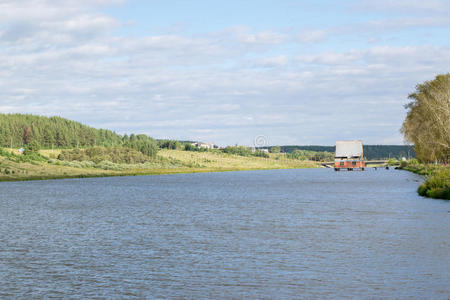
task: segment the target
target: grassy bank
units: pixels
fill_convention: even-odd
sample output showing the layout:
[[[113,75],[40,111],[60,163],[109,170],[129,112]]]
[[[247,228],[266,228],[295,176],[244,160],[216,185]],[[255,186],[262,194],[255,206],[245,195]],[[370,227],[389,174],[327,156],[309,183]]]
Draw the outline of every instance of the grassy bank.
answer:
[[[425,176],[426,180],[420,185],[418,189],[418,193],[422,196],[433,198],[450,200],[450,166],[446,166],[430,164],[409,163],[407,164],[403,164],[401,168],[415,173],[421,175]]]
[[[217,151],[209,152],[196,152],[176,150],[169,150],[165,149],[158,152],[158,155],[164,158],[182,162],[188,166],[193,167],[199,167],[213,169],[277,169],[304,168],[308,168],[319,167],[315,162],[295,159],[288,159],[285,154],[270,154],[268,158],[251,156],[232,155]]]
[[[62,161],[50,157],[56,157],[60,150],[41,150],[40,154],[46,159],[24,161],[24,156],[18,155],[15,150],[11,156],[0,156],[0,181],[42,180],[47,179],[79,178],[96,177],[149,175],[189,173],[233,171],[277,169],[304,168],[319,167],[315,162],[289,159],[280,154],[271,154],[268,158],[256,157],[246,157],[218,152],[196,152],[176,150],[161,150],[155,158],[150,161],[139,164],[120,164],[104,161],[97,163],[92,162]]]

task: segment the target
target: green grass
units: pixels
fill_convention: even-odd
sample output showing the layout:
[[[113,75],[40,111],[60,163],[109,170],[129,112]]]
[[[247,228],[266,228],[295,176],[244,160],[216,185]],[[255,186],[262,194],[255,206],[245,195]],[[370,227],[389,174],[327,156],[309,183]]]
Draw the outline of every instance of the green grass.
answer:
[[[139,164],[119,164],[106,161],[96,162],[82,161],[61,161],[54,158],[42,159],[44,155],[51,157],[60,152],[59,150],[53,150],[41,151],[39,157],[19,155],[14,151],[8,151],[0,149],[0,181],[42,180],[49,179],[76,178],[118,176],[153,175],[188,173],[234,171],[276,169],[305,168],[320,167],[314,162],[288,159],[282,154],[270,154],[269,158],[257,157],[247,157],[222,153],[218,151],[208,152],[197,152],[174,150],[161,150],[156,157],[147,162]]]
[[[301,168],[311,168],[318,167],[318,164],[314,162],[287,158],[285,154],[270,154],[268,158],[252,156],[243,156],[223,153],[219,151],[198,152],[175,150],[159,150],[158,155],[162,157],[175,160],[192,167],[199,167],[217,169],[278,169]]]
[[[424,175],[426,179],[419,187],[418,190],[419,195],[428,197],[433,198],[441,199],[450,200],[450,166],[437,165],[431,164],[426,164],[412,163],[402,166],[402,169],[410,171],[420,175]]]

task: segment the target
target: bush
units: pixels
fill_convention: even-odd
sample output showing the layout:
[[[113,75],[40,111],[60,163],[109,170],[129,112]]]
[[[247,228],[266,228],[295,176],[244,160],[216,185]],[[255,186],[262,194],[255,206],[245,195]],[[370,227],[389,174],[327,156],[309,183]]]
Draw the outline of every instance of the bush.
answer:
[[[393,166],[397,164],[397,160],[396,160],[392,158],[390,158],[387,163],[388,166]]]
[[[160,140],[158,143],[160,148],[163,149],[163,148],[170,149],[174,150],[182,148],[181,147],[181,145],[179,141],[173,140]]]
[[[430,190],[427,194],[427,196],[433,198],[450,200],[450,188],[438,188]]]
[[[286,157],[290,159],[308,160],[321,161],[334,161],[334,154],[330,152],[324,151],[320,151],[300,150],[295,150],[290,153],[287,153]]]
[[[409,165],[419,165],[419,161],[418,160],[414,158],[415,159],[410,159],[408,162]]]
[[[261,151],[255,151],[253,154],[253,156],[267,158],[269,158],[269,154],[265,152]]]
[[[145,155],[139,151],[134,149],[123,147],[106,148],[102,147],[92,147],[94,148],[82,149],[64,150],[58,157],[59,160],[68,161],[90,161],[98,164],[103,161],[106,161],[114,163],[121,163],[130,164],[143,163],[150,160],[150,157]]]
[[[94,167],[100,168],[106,170],[113,170],[120,171],[124,169],[124,167],[109,161],[101,161],[100,163],[96,164],[96,166]]]
[[[202,147],[198,147],[194,145],[190,144],[192,143],[187,143],[185,144],[184,145],[184,150],[186,151],[203,152],[208,152],[209,150],[208,148]]]
[[[422,183],[419,187],[417,191],[419,195],[424,196],[426,196],[427,188],[426,184],[424,183]]]
[[[34,152],[24,155],[21,157],[19,159],[20,162],[28,162],[39,161],[44,162],[47,160],[46,157],[43,156],[36,152]]]
[[[187,151],[194,151],[194,150],[196,147],[189,143],[185,143],[187,144],[184,144],[184,150]]]
[[[274,146],[269,149],[270,151],[270,153],[280,153],[281,151],[281,147],[279,146]]]
[[[0,156],[3,156],[14,162],[18,163],[23,162],[28,162],[30,163],[35,161],[39,161],[43,162],[47,160],[47,159],[38,153],[36,152],[30,153],[27,155],[17,155],[1,148],[0,149]]]
[[[434,174],[428,176],[425,182],[419,186],[418,191],[419,195],[433,198],[437,198],[450,200],[450,168],[446,167],[448,168],[443,168],[438,170],[434,172]]]
[[[38,142],[34,140],[32,142],[26,145],[23,154],[26,155],[35,154],[39,152],[40,148],[40,146]]]
[[[224,151],[222,152],[229,154],[231,154],[243,156],[250,156],[252,155],[252,151],[250,148],[242,146],[228,146],[222,150]]]

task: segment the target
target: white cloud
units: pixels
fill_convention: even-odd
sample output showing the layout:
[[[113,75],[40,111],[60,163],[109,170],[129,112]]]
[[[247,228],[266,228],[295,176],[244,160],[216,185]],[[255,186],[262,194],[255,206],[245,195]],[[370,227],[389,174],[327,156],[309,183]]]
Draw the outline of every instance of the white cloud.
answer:
[[[324,41],[328,36],[329,34],[330,33],[326,31],[328,30],[308,30],[310,31],[305,31],[298,35],[298,40],[302,41],[300,42],[311,43],[315,43]]]
[[[246,26],[236,26],[227,29],[220,34],[229,34],[233,38],[237,40],[238,42],[246,44],[259,44],[263,45],[268,44],[277,44],[281,43],[286,40],[286,36],[283,34],[269,30],[260,32],[252,32],[250,28]]]
[[[0,7],[0,112],[24,112],[48,115],[58,115],[123,132],[127,131],[144,132],[155,136],[188,139],[213,140],[222,144],[251,143],[254,136],[261,134],[269,136],[274,143],[312,143],[331,144],[344,130],[359,138],[364,132],[371,132],[373,142],[382,142],[382,136],[391,138],[398,129],[404,116],[403,104],[416,83],[429,79],[438,73],[447,72],[446,66],[450,65],[450,51],[448,47],[436,46],[388,46],[375,44],[365,48],[321,51],[304,49],[306,43],[324,42],[334,32],[327,29],[288,33],[271,30],[258,31],[245,26],[239,26],[205,34],[190,35],[178,33],[140,36],[115,36],[113,30],[122,26],[121,22],[96,10],[99,5],[115,4],[119,1],[1,1]],[[356,118],[342,118],[349,106],[360,113]],[[372,120],[390,120],[387,126],[381,126]]]
[[[446,0],[429,0],[425,1],[421,0],[366,0],[362,1],[359,1],[356,7],[366,10],[375,11],[384,11],[402,13],[418,12],[421,13],[427,12],[440,13],[445,13],[450,11],[450,3]]]

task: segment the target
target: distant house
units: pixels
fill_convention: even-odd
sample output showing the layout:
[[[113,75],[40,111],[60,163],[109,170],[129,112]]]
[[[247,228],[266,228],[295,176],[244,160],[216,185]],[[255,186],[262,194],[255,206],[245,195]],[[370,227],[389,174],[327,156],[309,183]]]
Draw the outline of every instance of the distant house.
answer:
[[[361,140],[352,140],[348,141],[336,141],[335,162],[334,167],[337,172],[341,169],[353,170],[355,168],[359,168],[364,171],[365,165],[363,154],[363,145]]]
[[[192,143],[192,145],[199,148],[214,149],[214,143],[210,142],[211,143],[197,142],[196,143]]]

